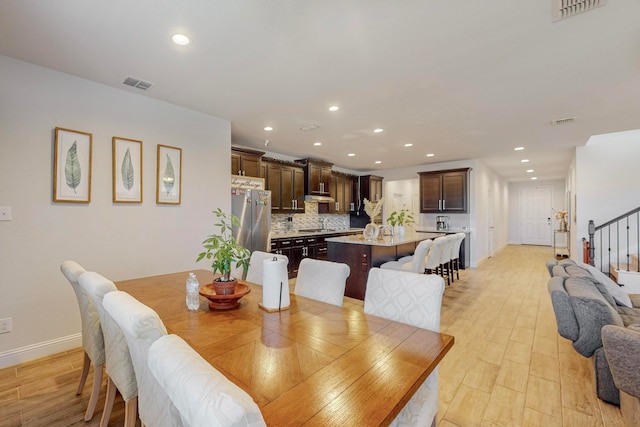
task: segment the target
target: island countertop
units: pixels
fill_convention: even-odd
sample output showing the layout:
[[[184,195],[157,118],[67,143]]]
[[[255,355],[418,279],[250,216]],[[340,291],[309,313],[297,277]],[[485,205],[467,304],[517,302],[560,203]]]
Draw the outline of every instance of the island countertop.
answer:
[[[328,242],[375,246],[381,246],[388,247],[402,245],[408,243],[414,243],[424,240],[431,239],[445,235],[445,233],[437,232],[421,232],[407,231],[406,234],[402,235],[395,234],[390,236],[388,235],[383,236],[371,241],[365,240],[362,234],[334,237],[325,239]]]

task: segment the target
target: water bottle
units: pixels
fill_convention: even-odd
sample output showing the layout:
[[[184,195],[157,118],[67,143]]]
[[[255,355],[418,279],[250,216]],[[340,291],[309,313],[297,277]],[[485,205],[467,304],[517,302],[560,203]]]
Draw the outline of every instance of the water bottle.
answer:
[[[186,304],[188,309],[192,311],[200,309],[199,308],[200,303],[199,298],[199,283],[197,278],[194,273],[189,273],[186,283]]]

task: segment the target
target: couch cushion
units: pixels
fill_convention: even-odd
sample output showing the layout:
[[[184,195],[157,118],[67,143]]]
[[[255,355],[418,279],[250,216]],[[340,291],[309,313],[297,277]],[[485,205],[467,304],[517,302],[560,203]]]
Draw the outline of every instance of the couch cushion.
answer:
[[[640,294],[629,294],[630,299],[632,303],[632,306],[636,308],[640,308]]]
[[[593,279],[593,276],[592,276],[587,269],[580,267],[576,265],[569,265],[564,267],[568,275],[572,277],[577,277],[584,278]]]
[[[564,278],[560,276],[556,276],[551,278],[548,284],[548,289],[551,299],[556,319],[559,334],[563,337],[572,341],[578,340],[579,334],[579,327],[571,305],[569,296],[564,287]]]
[[[618,305],[620,305],[631,308],[633,305],[629,296],[620,286],[609,277],[597,268],[593,266],[587,264],[583,264],[584,266],[591,275],[595,281],[597,281],[605,285],[612,296],[615,300]]]
[[[571,276],[566,272],[566,271],[564,267],[559,265],[553,266],[551,276],[553,277],[562,277],[567,278]]]
[[[547,259],[545,264],[550,276],[553,277],[553,275],[552,271],[553,267],[557,265],[557,263],[556,259],[552,258],[548,259]]]
[[[562,260],[557,262],[557,264],[565,267],[573,265],[576,265],[576,263],[574,260],[570,259],[564,259]]]
[[[640,324],[640,308],[630,308],[621,306],[617,306],[617,311],[620,315],[622,319],[625,326],[636,324]]]

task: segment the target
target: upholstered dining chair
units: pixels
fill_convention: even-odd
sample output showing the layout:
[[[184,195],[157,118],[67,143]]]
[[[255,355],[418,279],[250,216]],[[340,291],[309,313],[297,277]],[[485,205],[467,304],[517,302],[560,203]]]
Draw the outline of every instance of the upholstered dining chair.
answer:
[[[347,279],[350,273],[350,269],[347,264],[306,258],[300,262],[298,273],[295,284],[294,294],[328,303],[338,306],[342,306]]]
[[[369,272],[364,303],[364,309],[365,313],[437,332],[440,330],[440,317],[444,284],[443,278],[434,274],[427,275],[376,268],[372,268]],[[436,367],[414,394],[390,425],[395,426],[433,426],[438,407],[438,368]]]
[[[455,271],[456,278],[459,279],[459,273],[461,262],[459,258],[461,245],[466,236],[467,235],[461,232],[453,235],[455,238],[451,246],[450,261],[450,266],[452,274],[451,276],[453,281],[453,274]]]
[[[441,270],[441,266],[442,252],[446,243],[445,236],[441,236],[434,239],[425,259],[425,272],[429,274],[433,273],[440,274]]]
[[[605,355],[611,371],[615,385],[620,390],[620,409],[626,426],[640,426],[640,372],[638,365],[640,358],[640,326],[635,325],[626,327],[607,325],[602,328],[601,333]]]
[[[103,306],[103,299],[106,294],[117,290],[114,283],[97,273],[93,272],[88,272],[81,276],[79,281],[80,285],[92,301],[99,315],[104,338],[106,359],[107,391],[100,427],[104,427],[108,425],[116,394],[116,390],[119,391],[125,404],[125,427],[134,427],[137,419],[137,383],[128,347],[121,329],[106,311]]]
[[[441,237],[444,241],[443,247],[441,253],[440,267],[443,277],[445,277],[448,285],[453,281],[453,274],[451,264],[451,257],[452,249],[455,244],[457,237],[453,234],[449,234]]]
[[[427,254],[433,243],[433,240],[429,239],[420,242],[416,247],[414,255],[403,257],[395,261],[384,262],[379,268],[385,269],[418,273],[424,273],[425,267],[425,259]]]
[[[274,257],[278,259],[284,259],[288,263],[288,259],[287,255],[275,254],[259,251],[253,251],[250,258],[250,262],[245,281],[260,285],[264,284],[263,283],[263,260],[272,260]]]
[[[176,335],[167,335],[157,339],[150,347],[148,362],[150,372],[175,405],[186,425],[193,427],[226,426],[266,426],[259,407],[247,393],[228,379],[203,358],[181,338]]]
[[[120,291],[108,292],[104,297],[103,302],[104,308],[120,327],[123,333],[128,346],[136,377],[138,389],[138,408],[139,416],[143,426],[154,427],[168,427],[184,425],[178,411],[156,380],[151,374],[148,367],[148,354],[150,346],[160,337],[167,335],[166,329],[156,312],[127,293]]]
[[[99,394],[102,382],[103,370],[103,366],[105,362],[105,349],[102,329],[101,328],[98,312],[88,296],[80,286],[79,281],[80,276],[86,272],[84,268],[74,261],[64,261],[60,267],[61,271],[71,285],[76,296],[79,305],[82,329],[82,340],[84,352],[84,357],[83,368],[78,389],[76,395],[81,394],[89,372],[90,366],[93,365],[94,370],[93,385],[88,405],[84,417],[84,421],[90,421],[93,417]]]

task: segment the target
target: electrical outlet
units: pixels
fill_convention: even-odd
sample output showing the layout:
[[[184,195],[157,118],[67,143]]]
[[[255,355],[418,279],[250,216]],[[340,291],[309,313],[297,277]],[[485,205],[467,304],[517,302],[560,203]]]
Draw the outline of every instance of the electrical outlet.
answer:
[[[4,319],[0,319],[0,334],[8,333],[11,332],[12,328],[12,319],[10,318],[6,318]]]

